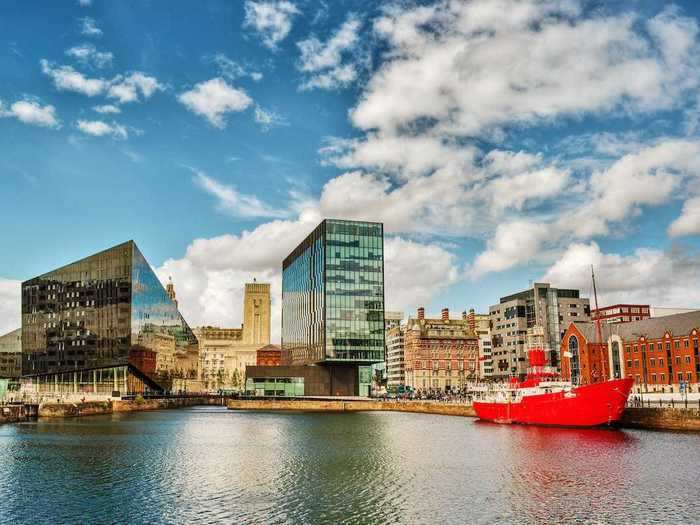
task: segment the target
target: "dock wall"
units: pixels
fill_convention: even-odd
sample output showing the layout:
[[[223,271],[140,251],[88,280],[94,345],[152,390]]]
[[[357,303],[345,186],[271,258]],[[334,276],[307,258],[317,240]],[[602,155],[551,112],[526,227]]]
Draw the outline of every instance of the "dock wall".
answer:
[[[435,403],[431,402],[409,401],[394,402],[390,401],[382,401],[314,400],[298,400],[270,399],[238,400],[228,400],[227,408],[231,410],[276,411],[342,412],[385,411],[419,413],[474,417],[475,413],[472,406],[464,404]]]

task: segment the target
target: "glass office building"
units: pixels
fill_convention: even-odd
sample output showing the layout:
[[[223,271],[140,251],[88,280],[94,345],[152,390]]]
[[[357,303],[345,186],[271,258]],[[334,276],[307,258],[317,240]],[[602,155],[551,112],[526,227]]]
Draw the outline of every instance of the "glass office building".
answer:
[[[174,353],[191,350],[197,346],[197,339],[134,242],[129,241],[24,282],[22,286],[22,382],[40,394],[98,393],[102,394],[143,392],[168,388],[154,367],[159,352],[163,351],[162,340],[172,341]],[[160,341],[161,347],[154,346],[153,341]]]
[[[283,261],[282,340],[283,353],[291,365],[321,365],[332,367],[336,383],[352,381],[355,386],[353,393],[363,395],[368,392],[371,381],[371,364],[384,362],[384,279],[383,256],[383,224],[376,223],[326,219]]]

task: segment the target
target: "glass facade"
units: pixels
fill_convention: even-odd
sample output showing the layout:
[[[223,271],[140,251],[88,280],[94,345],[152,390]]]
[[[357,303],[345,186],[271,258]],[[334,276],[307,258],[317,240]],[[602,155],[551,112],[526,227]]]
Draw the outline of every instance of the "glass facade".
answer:
[[[331,363],[374,363],[383,361],[384,347],[384,283],[383,260],[383,225],[379,223],[360,222],[328,219],[322,222],[283,262],[282,345],[292,364]]]
[[[304,396],[305,392],[304,385],[305,381],[303,377],[266,377],[262,378],[248,378],[246,381],[246,393],[260,397],[270,396],[279,397],[291,397]]]
[[[155,369],[145,369],[140,365],[149,360],[142,358],[146,353],[157,354],[157,349],[149,347],[148,333],[166,333],[174,339],[178,347],[183,348],[198,342],[136,245],[129,241],[22,283],[22,376],[35,378],[34,384],[60,391],[105,392],[116,385],[120,391],[132,389],[159,388],[154,376]]]

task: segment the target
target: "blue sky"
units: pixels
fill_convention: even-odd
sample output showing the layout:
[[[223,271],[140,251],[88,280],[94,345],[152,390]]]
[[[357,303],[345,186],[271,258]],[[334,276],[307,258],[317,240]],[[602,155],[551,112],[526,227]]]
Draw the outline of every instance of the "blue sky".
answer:
[[[163,280],[172,274],[190,324],[239,324],[241,285],[253,277],[271,281],[278,307],[280,259],[325,216],[378,220],[387,224],[387,306],[411,311],[416,307],[486,310],[498,297],[527,287],[529,280],[549,279],[555,284],[590,289],[587,267],[598,267],[604,301],[641,301],[664,306],[697,306],[700,301],[697,260],[700,207],[697,188],[700,171],[700,6],[695,2],[622,2],[477,0],[460,2],[301,1],[108,2],[4,2],[0,8],[0,222],[0,329],[18,324],[18,281],[133,237]]]

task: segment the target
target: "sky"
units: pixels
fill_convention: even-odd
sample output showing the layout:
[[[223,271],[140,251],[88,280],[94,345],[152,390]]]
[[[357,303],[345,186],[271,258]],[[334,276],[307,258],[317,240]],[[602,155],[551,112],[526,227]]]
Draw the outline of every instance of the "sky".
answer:
[[[595,266],[600,303],[634,302],[671,307],[700,307],[700,4],[693,1],[480,0],[379,2],[366,0],[125,1],[77,0],[23,2],[7,0],[0,9],[0,334],[20,326],[20,282],[132,238],[163,281],[173,277],[182,313],[191,325],[240,325],[243,283],[255,279],[273,284],[273,339],[279,340],[281,261],[325,216],[385,223],[386,309],[414,312],[416,308],[485,311],[502,296],[524,289],[534,280],[591,293],[590,266]]]

